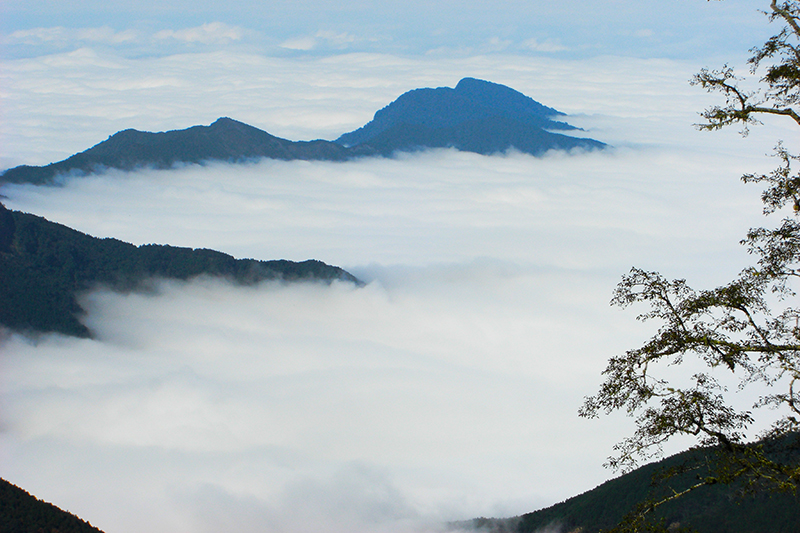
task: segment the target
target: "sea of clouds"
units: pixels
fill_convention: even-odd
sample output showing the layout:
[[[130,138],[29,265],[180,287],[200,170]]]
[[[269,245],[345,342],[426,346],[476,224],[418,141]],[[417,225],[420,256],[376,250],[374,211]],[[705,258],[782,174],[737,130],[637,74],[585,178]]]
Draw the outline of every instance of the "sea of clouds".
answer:
[[[0,342],[1,476],[111,532],[296,531],[406,531],[434,527],[442,521],[524,513],[590,489],[614,474],[601,465],[632,424],[622,416],[589,421],[576,417],[584,396],[595,393],[606,361],[652,335],[654,326],[635,322],[636,311],[608,307],[615,284],[635,264],[707,288],[726,282],[751,260],[737,241],[761,219],[757,188],[737,182],[741,173],[771,169],[766,153],[789,131],[776,121],[742,138],[734,131],[701,134],[692,127],[699,110],[717,101],[686,82],[702,63],[606,57],[584,62],[509,56],[481,56],[452,59],[354,54],[300,60],[223,52],[131,59],[86,48],[72,52],[3,62],[4,165],[47,163],[83,150],[127,126],[150,131],[183,128],[229,116],[289,139],[334,138],[367,122],[374,112],[410,88],[454,85],[464,75],[504,83],[572,116],[566,119],[614,148],[594,153],[483,156],[446,150],[344,163],[263,161],[237,165],[218,163],[67,179],[60,187],[8,185],[0,189],[7,207],[36,214],[99,237],[215,249],[240,257],[302,260],[313,258],[343,267],[367,283],[362,289],[347,283],[239,286],[212,279],[158,283],[155,292],[119,294],[99,289],[81,296],[92,341],[49,335],[34,339],[8,334]]]

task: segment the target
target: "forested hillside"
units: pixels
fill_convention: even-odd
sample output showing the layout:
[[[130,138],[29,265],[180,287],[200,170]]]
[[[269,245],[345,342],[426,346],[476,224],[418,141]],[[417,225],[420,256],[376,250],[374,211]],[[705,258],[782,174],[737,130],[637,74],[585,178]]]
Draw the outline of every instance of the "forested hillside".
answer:
[[[199,275],[221,276],[237,283],[251,284],[266,280],[331,282],[337,280],[359,283],[357,279],[343,270],[315,260],[296,262],[283,260],[261,261],[250,259],[238,259],[223,253],[206,249],[195,249],[153,244],[137,246],[112,238],[98,239],[37,216],[7,209],[0,203],[0,324],[17,331],[40,332],[55,332],[82,337],[90,337],[90,331],[78,320],[82,311],[76,298],[78,292],[101,284],[123,291],[135,289],[148,279],[159,278],[186,280]]]
[[[694,449],[645,466],[602,484],[594,489],[547,508],[509,519],[477,519],[471,522],[471,526],[496,533],[535,533],[557,527],[553,531],[592,533],[610,529],[620,522],[636,505],[651,498],[657,500],[683,490],[692,485],[709,472],[707,465],[715,459],[714,449]],[[707,485],[663,505],[655,511],[655,518],[674,530],[683,527],[699,533],[796,533],[800,528],[800,496],[791,492],[779,493],[759,490],[759,485],[747,486],[742,483],[728,484],[720,482]],[[789,464],[800,463],[800,436],[793,435],[778,442],[763,443],[764,449],[770,456],[777,457]],[[665,474],[679,474],[665,478]]]
[[[24,490],[3,479],[0,479],[0,533],[103,533],[89,523],[51,504],[38,499]]]

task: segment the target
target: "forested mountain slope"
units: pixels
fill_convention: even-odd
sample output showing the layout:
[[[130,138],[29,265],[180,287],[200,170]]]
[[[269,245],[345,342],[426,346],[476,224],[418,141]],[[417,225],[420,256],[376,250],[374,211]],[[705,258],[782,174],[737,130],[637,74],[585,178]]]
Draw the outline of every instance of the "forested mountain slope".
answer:
[[[704,462],[714,460],[714,452],[710,449],[694,449],[641,467],[629,473],[608,481],[589,491],[547,508],[516,517],[505,519],[476,519],[466,524],[495,533],[535,533],[543,531],[594,533],[614,527],[637,504],[649,498],[657,499],[681,491],[697,482],[699,476],[704,476]],[[757,485],[750,490],[741,484],[718,484],[704,486],[658,508],[655,516],[674,529],[681,527],[700,533],[795,533],[800,530],[800,495],[792,493],[760,492]],[[767,452],[787,464],[800,464],[800,436],[793,435],[778,442],[763,443]],[[668,471],[683,471],[679,475],[663,480],[659,479]]]
[[[99,239],[31,214],[8,210],[0,203],[0,324],[17,331],[54,332],[83,337],[90,336],[90,331],[78,320],[82,311],[75,296],[78,292],[100,284],[122,291],[135,289],[150,278],[164,278],[184,280],[201,275],[220,276],[237,283],[250,284],[266,280],[331,282],[335,280],[360,283],[357,279],[342,269],[314,260],[296,262],[283,260],[263,261],[251,259],[236,259],[229,255],[208,249],[195,249],[152,244],[137,246],[111,238]]]
[[[0,479],[0,533],[102,533],[102,531],[94,527],[89,523],[51,504],[38,499],[24,490],[3,479]]]

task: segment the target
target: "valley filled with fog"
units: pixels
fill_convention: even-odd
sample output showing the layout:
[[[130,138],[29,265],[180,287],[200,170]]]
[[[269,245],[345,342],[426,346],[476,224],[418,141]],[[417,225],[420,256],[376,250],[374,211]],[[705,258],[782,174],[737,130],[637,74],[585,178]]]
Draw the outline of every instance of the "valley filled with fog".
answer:
[[[601,466],[631,426],[622,416],[587,421],[576,416],[584,397],[595,392],[608,358],[635,347],[654,330],[635,321],[636,311],[608,307],[618,279],[634,266],[685,278],[700,289],[722,284],[750,262],[739,241],[749,227],[764,224],[757,187],[740,184],[741,173],[770,170],[774,162],[765,157],[782,133],[779,122],[741,138],[735,131],[701,133],[692,128],[698,112],[717,101],[686,82],[705,63],[617,58],[560,61],[514,56],[410,59],[376,54],[351,54],[302,60],[222,53],[134,59],[83,49],[76,52],[4,62],[3,167],[53,162],[85,149],[124,128],[158,131],[205,124],[226,115],[289,139],[333,138],[368,121],[374,112],[408,89],[452,85],[465,75],[502,83],[570,115],[563,119],[613,148],[589,153],[552,153],[540,158],[514,153],[486,157],[447,149],[345,162],[260,161],[123,172],[68,179],[60,186],[5,185],[0,190],[6,207],[39,215],[97,237],[220,250],[240,258],[318,260],[344,268],[366,283],[237,286],[213,279],[158,283],[155,292],[120,294],[99,288],[82,296],[92,340],[47,335],[33,340],[13,333],[0,339],[0,444],[5,478],[112,533],[237,531],[393,531],[436,527],[441,521],[526,513],[592,488],[614,474]]]

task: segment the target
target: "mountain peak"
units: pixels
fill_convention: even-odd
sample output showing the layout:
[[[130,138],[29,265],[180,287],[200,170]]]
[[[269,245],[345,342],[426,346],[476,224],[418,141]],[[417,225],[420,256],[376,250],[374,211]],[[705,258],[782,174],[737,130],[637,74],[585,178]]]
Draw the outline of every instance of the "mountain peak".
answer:
[[[335,142],[347,147],[361,145],[370,147],[379,153],[389,155],[394,152],[440,147],[447,147],[484,154],[504,152],[512,148],[536,156],[551,149],[570,149],[574,148],[595,149],[605,147],[601,142],[552,133],[553,130],[577,130],[572,125],[551,119],[564,113],[546,106],[507,86],[466,76],[453,88],[444,87],[416,89],[403,94],[387,106],[375,113],[373,120],[361,128],[341,136]]]
[[[565,113],[543,105],[522,93],[507,86],[474,78],[466,77],[459,81],[455,88],[455,92],[462,95],[479,104],[494,107],[500,107],[506,110],[532,114],[542,117],[548,117],[560,115],[565,117]]]
[[[341,136],[335,141],[292,141],[276,137],[262,130],[228,117],[220,117],[208,126],[193,126],[186,129],[154,133],[132,129],[122,130],[100,143],[63,161],[39,167],[25,165],[6,170],[0,177],[0,183],[52,183],[58,175],[84,175],[112,168],[126,170],[146,167],[166,169],[178,164],[218,161],[236,162],[256,158],[343,161],[359,157],[379,155],[390,156],[397,151],[413,151],[428,148],[451,148],[488,155],[513,149],[537,156],[549,150],[598,149],[605,147],[603,143],[591,139],[574,137],[554,132],[574,130],[578,128],[552,118],[564,114],[504,85],[465,76],[455,87],[421,88],[406,92],[375,114],[373,120],[361,128]]]
[[[0,182],[45,184],[53,182],[58,175],[83,175],[110,169],[128,170],[146,167],[165,169],[178,164],[194,163],[199,164],[209,161],[221,161],[236,162],[250,159],[265,158],[284,160],[345,160],[348,156],[346,149],[332,142],[296,142],[276,137],[260,129],[227,117],[221,117],[208,126],[193,126],[186,129],[153,133],[134,129],[126,129],[113,134],[106,140],[65,160],[41,167],[21,166],[6,170],[0,177]]]
[[[254,127],[243,122],[227,117],[220,117],[208,126],[208,128],[215,129],[230,129],[243,127],[252,128]]]

